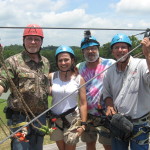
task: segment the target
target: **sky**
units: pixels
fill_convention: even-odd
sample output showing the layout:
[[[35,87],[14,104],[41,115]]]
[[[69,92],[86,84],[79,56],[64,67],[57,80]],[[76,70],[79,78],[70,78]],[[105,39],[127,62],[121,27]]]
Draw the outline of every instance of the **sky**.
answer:
[[[150,10],[150,0],[0,0],[0,37],[0,41],[3,46],[18,44],[22,45],[22,41],[23,29],[2,28],[5,27],[25,27],[29,24],[37,24],[42,27],[46,27],[48,28],[52,27],[63,28],[98,28],[121,29],[144,29],[150,28],[150,16],[149,18]],[[71,46],[80,46],[81,41],[83,37],[84,30],[52,29],[44,29],[44,37],[43,46],[53,45],[54,46],[66,45]],[[110,42],[113,36],[118,33],[124,33],[130,36],[143,32],[141,31],[136,31],[104,30],[91,30],[92,35],[96,37],[96,38],[100,43],[102,45],[108,42]],[[137,36],[137,38],[141,40],[143,38],[143,34],[142,36]]]

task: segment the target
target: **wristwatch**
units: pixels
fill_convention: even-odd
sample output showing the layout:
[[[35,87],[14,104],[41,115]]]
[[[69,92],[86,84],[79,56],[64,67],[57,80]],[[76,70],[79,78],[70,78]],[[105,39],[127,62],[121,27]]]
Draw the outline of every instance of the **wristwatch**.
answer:
[[[87,126],[87,123],[85,122],[81,122],[81,127],[83,125]]]

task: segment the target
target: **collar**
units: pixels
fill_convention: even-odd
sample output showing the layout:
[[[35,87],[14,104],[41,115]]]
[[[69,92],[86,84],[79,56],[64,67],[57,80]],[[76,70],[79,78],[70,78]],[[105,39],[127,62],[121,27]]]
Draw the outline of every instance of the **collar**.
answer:
[[[119,73],[125,73],[128,69],[133,59],[133,58],[130,54],[129,60],[125,68],[125,70],[121,71],[122,70],[118,70],[117,63],[116,63],[115,67],[116,65],[116,71]]]
[[[26,51],[25,49],[22,53],[22,56],[25,62],[28,62],[33,61],[30,56]],[[41,55],[39,54],[40,59],[39,63],[43,62],[42,59]]]

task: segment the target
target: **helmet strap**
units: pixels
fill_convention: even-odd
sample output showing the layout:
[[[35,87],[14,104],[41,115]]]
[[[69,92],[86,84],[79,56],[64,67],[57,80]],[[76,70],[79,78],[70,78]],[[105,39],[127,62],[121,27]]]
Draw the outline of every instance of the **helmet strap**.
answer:
[[[59,69],[61,72],[65,72],[66,74],[65,75],[65,79],[67,79],[67,73],[72,70],[70,69],[66,71],[63,71]]]
[[[69,69],[65,71],[64,71],[60,69],[58,69],[62,72],[66,72],[65,77],[66,78],[67,78],[67,74],[68,72],[73,70],[74,69],[74,65],[72,63],[72,67],[71,65],[70,69]]]

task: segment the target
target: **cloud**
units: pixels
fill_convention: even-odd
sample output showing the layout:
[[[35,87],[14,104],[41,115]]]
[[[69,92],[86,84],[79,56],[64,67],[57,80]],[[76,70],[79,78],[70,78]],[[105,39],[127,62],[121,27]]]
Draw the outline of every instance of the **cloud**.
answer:
[[[135,15],[140,14],[142,15],[146,13],[150,13],[150,8],[149,10],[150,6],[149,8],[150,4],[150,1],[148,0],[121,0],[116,4],[111,5],[117,10],[115,11],[119,12],[134,13]]]
[[[1,0],[0,11],[1,24],[0,26],[5,27],[5,26],[10,27],[23,27],[29,24],[33,23],[38,24],[43,27],[66,27],[72,28],[70,27],[83,28],[146,28],[150,26],[150,22],[147,15],[137,15],[137,11],[142,13],[147,9],[147,5],[143,7],[140,1],[135,3],[135,0],[130,1],[128,0],[120,1],[115,4],[111,5],[113,7],[109,8],[106,4],[105,9],[106,11],[106,5],[109,9],[105,12],[99,9],[99,13],[94,14],[94,11],[90,12],[89,10],[94,10],[95,6],[90,5],[87,1],[82,0],[78,1],[62,0],[25,0],[27,1],[21,0]],[[44,46],[50,45],[54,45],[58,46],[63,44],[68,45],[75,45],[79,46],[81,41],[83,37],[83,30],[62,30],[60,29],[56,30],[48,29],[44,29],[45,38],[44,39]],[[23,29],[1,29],[0,27],[1,33],[0,37],[1,41],[4,45],[17,44],[22,44],[22,39]],[[97,39],[102,44],[106,43],[110,41],[112,36],[118,32],[123,32],[121,31],[109,31],[91,30],[92,33]],[[136,9],[137,5],[141,5],[142,10]],[[98,1],[95,1],[94,5],[98,5]],[[133,34],[130,32],[124,31],[124,33]],[[104,5],[100,1],[100,6]],[[149,4],[149,1],[143,1]],[[131,5],[133,2],[133,6]]]

